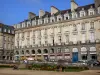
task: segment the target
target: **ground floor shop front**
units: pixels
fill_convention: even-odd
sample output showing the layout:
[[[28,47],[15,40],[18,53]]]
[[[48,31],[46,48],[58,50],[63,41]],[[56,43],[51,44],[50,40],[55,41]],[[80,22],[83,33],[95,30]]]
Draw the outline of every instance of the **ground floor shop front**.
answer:
[[[75,63],[76,62],[77,62],[81,60],[85,61],[90,60],[97,60],[100,56],[98,54],[98,48],[96,48],[96,45],[85,45],[77,46],[79,45],[76,45],[72,46],[63,46],[51,47],[47,47],[43,48],[45,47],[39,48],[27,49],[15,50],[15,52],[16,55],[15,56],[14,55],[15,60],[22,60],[26,59],[31,58],[34,60],[38,60],[53,61],[64,60]],[[21,55],[22,51],[24,51],[23,55],[22,53]],[[17,54],[16,54],[16,53],[17,51]]]

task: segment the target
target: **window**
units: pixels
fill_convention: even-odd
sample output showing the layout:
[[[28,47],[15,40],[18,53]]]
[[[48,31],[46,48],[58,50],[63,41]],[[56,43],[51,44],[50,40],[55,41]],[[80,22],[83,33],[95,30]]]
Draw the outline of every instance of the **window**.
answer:
[[[100,15],[100,7],[98,7],[98,12]]]
[[[68,20],[68,17],[66,17],[66,20]]]
[[[30,54],[29,50],[26,50],[26,54]]]
[[[85,43],[86,39],[86,34],[82,34],[82,43]]]
[[[46,23],[48,23],[48,18],[45,18],[44,21]]]
[[[54,49],[52,48],[51,47],[50,53],[54,53]]]
[[[2,31],[1,27],[0,29],[0,33]]]
[[[61,48],[58,48],[58,51],[56,52],[61,53],[62,52]]]
[[[61,18],[59,18],[59,21],[61,21]]]
[[[83,11],[80,12],[80,17],[84,17],[85,16],[85,12]]]
[[[6,28],[5,30],[4,28],[4,32],[7,32]]]
[[[32,50],[32,54],[35,54],[35,50]]]
[[[94,29],[94,22],[92,22],[91,21],[90,26],[91,24],[90,29]]]
[[[23,49],[21,53],[24,54],[24,53]]]
[[[14,34],[14,30],[12,30],[12,34]]]
[[[61,36],[58,36],[59,43],[61,43]]]
[[[75,24],[73,28],[74,28],[74,31],[77,31],[77,26]]]
[[[95,33],[90,33],[90,42],[95,42]]]
[[[8,33],[10,33],[10,30],[8,30]]]
[[[69,52],[71,51],[67,48],[66,47],[65,52]]]
[[[33,39],[33,46],[35,43],[35,39]]]
[[[93,15],[95,13],[91,12],[90,11],[90,15]]]
[[[69,41],[69,35],[66,35],[66,43],[70,42]]]
[[[85,24],[82,24],[82,30],[85,30]]]
[[[4,45],[5,50],[7,47],[5,42]]]
[[[82,55],[82,60],[87,60],[87,55]]]
[[[41,50],[39,49],[38,48],[38,53],[41,54]]]

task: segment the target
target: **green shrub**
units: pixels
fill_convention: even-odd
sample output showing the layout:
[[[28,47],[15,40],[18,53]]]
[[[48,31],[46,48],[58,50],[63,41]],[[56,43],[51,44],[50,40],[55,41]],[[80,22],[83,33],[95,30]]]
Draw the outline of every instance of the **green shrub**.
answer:
[[[5,64],[1,64],[0,67],[1,68],[12,68],[14,66],[9,64],[7,64],[9,65]]]

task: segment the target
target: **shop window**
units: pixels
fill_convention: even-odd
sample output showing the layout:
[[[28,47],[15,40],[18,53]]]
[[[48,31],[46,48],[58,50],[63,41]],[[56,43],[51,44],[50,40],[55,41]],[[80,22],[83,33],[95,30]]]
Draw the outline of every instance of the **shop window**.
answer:
[[[83,55],[82,58],[82,60],[87,60],[87,55]]]

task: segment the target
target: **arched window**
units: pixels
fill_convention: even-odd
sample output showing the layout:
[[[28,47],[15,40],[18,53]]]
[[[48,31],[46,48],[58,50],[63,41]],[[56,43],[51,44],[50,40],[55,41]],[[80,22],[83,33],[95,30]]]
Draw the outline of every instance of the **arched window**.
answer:
[[[48,53],[48,50],[46,49],[44,49],[44,53]]]
[[[41,50],[39,49],[38,48],[38,53],[41,54]]]
[[[26,54],[29,54],[30,53],[29,50],[26,50]]]
[[[78,52],[78,49],[77,48],[73,48],[72,52]]]
[[[32,54],[35,54],[35,50],[32,50]]]
[[[51,47],[50,53],[54,53],[54,49],[52,48]]]
[[[24,54],[24,53],[23,49],[21,53]]]
[[[16,54],[19,55],[19,53],[20,52],[16,51]]]
[[[70,52],[70,51],[67,47],[64,52]]]

